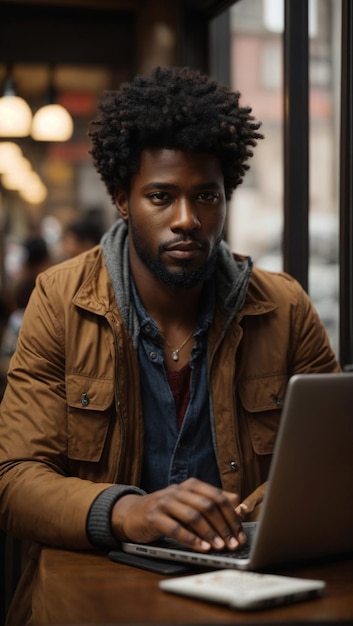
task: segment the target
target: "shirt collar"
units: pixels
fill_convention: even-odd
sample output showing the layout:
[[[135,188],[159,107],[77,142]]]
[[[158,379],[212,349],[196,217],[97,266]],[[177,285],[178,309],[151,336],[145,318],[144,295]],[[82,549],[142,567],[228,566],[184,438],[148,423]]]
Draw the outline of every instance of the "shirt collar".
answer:
[[[199,308],[198,321],[194,335],[197,336],[207,331],[213,319],[215,307],[216,292],[214,280],[211,279],[205,283],[202,291]],[[150,329],[149,335],[152,337],[159,337],[159,330],[156,323],[147,312],[142,303],[132,276],[131,277],[131,291],[133,300],[140,325],[140,330],[149,325]]]

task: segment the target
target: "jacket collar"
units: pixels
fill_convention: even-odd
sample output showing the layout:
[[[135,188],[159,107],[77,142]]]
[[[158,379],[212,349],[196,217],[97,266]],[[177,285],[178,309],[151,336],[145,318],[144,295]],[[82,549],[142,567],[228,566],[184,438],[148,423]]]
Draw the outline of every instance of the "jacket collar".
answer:
[[[118,309],[110,276],[108,272],[101,247],[97,246],[87,253],[87,258],[94,257],[91,269],[78,289],[73,299],[74,305],[98,315],[106,315],[110,311],[117,313]],[[224,316],[231,319],[237,312],[238,320],[248,315],[262,315],[275,310],[278,306],[273,301],[269,300],[252,274],[249,279],[244,297],[244,302],[240,308],[235,308],[236,295],[232,290],[232,280],[229,270],[217,274],[217,288],[222,304],[220,308]],[[249,258],[236,254],[231,254],[236,266],[243,268],[242,272],[247,273],[252,266]]]
[[[99,315],[105,315],[110,311],[117,310],[116,302],[112,285],[104,260],[101,246],[97,246],[87,253],[87,258],[94,254],[94,260],[91,269],[84,279],[77,291],[72,300],[73,304],[83,309]]]
[[[277,308],[277,304],[270,300],[268,298],[258,281],[256,275],[258,270],[254,270],[252,260],[248,257],[230,252],[228,245],[224,243],[221,249],[220,262],[217,275],[217,284],[218,302],[220,310],[228,319],[234,317],[237,313],[239,320],[246,315],[258,315],[265,314],[274,310]]]

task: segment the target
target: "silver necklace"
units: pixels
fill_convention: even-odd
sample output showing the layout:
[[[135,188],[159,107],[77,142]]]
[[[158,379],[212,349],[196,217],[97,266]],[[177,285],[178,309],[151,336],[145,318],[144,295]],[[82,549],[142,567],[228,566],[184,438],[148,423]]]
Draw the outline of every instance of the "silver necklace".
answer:
[[[172,347],[167,341],[163,334],[160,331],[160,334],[165,343],[170,349],[171,353],[171,357],[175,362],[179,361],[179,354],[182,349],[187,343],[189,341],[193,334],[194,330],[193,329],[190,333],[179,347],[174,349]]]

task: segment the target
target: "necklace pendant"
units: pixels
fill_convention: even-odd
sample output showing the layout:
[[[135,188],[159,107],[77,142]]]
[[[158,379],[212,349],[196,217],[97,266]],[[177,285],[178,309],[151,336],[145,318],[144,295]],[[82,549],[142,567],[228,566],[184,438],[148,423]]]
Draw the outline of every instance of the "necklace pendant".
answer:
[[[177,350],[175,350],[171,352],[171,356],[172,358],[175,362],[179,361],[179,357],[178,353],[179,351]]]

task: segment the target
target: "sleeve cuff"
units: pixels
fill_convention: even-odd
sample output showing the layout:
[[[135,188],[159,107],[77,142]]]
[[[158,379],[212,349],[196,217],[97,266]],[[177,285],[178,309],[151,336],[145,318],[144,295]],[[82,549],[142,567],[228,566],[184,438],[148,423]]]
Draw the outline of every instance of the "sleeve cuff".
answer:
[[[87,523],[87,533],[89,541],[95,546],[107,548],[110,547],[118,547],[120,543],[115,537],[111,528],[111,511],[116,501],[122,496],[130,494],[145,495],[145,492],[140,488],[128,485],[115,485],[104,490],[94,501],[88,514]]]

